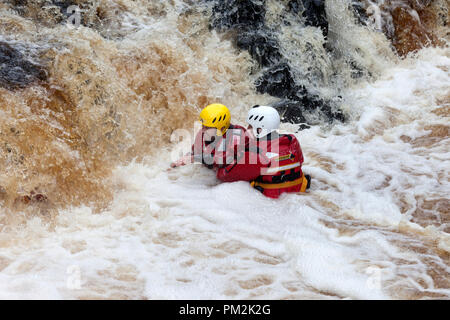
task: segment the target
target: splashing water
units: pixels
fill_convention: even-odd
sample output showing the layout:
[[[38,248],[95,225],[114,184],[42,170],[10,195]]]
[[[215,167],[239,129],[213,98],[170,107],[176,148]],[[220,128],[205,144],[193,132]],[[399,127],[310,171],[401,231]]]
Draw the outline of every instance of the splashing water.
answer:
[[[361,8],[379,8],[382,16],[380,31],[369,23],[359,24],[348,1],[325,1],[328,30],[326,37],[318,28],[306,25],[300,16],[286,16],[289,23],[276,26],[289,1],[265,1],[265,23],[297,83],[326,100],[341,95],[336,105],[348,115],[347,121],[330,125],[311,110],[319,125],[298,132],[299,125],[284,123],[281,129],[296,133],[305,155],[304,171],[314,176],[310,193],[285,195],[278,200],[267,199],[244,182],[219,183],[212,172],[197,164],[166,172],[174,145],[169,142],[174,129],[191,129],[200,108],[215,100],[230,106],[234,122],[242,125],[250,105],[275,103],[278,99],[255,91],[255,81],[264,71],[246,50],[238,50],[229,34],[210,29],[211,3],[118,1],[65,1],[62,7],[43,6],[29,1],[4,1],[0,3],[0,55],[4,52],[21,52],[0,63],[28,76],[20,83],[0,71],[0,167],[0,298],[99,299],[342,299],[409,299],[450,298],[449,133],[450,55],[442,25],[423,20],[422,27],[441,42],[400,59],[392,48],[402,55],[419,48],[404,36],[388,32],[408,19],[387,18],[397,8],[413,8],[421,20],[423,10],[439,17],[446,3],[423,4],[422,12],[408,2],[365,1]],[[81,25],[77,28],[66,24],[68,6],[75,4],[81,7]]]

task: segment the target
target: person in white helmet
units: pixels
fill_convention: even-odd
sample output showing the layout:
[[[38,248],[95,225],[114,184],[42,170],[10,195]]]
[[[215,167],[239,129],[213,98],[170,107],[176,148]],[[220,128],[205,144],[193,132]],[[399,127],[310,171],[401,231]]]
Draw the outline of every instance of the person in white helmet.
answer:
[[[254,188],[260,191],[266,196],[272,198],[278,198],[283,192],[303,192],[310,187],[311,176],[304,175],[301,168],[304,161],[303,154],[299,143],[295,136],[291,134],[279,134],[277,130],[280,124],[280,118],[277,110],[272,107],[255,105],[248,113],[247,119],[248,125],[247,133],[249,133],[250,138],[245,150],[238,155],[235,162],[225,167],[218,170],[217,176],[221,181],[230,182],[242,180],[249,181]]]

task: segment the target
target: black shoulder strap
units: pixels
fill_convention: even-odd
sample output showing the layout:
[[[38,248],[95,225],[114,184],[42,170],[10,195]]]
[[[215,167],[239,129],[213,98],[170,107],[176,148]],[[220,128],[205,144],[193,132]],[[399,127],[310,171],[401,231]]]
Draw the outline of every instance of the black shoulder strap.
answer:
[[[286,137],[290,140],[288,141],[292,141],[293,137],[289,134],[283,134],[279,136],[282,137]]]
[[[248,144],[245,148],[245,152],[253,152],[259,154],[261,154],[261,149],[257,146],[248,146]]]

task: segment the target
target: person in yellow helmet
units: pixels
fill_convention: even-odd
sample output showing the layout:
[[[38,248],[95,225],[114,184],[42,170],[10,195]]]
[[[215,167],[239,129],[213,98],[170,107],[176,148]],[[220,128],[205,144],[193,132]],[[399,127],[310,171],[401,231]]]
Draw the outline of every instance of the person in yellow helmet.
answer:
[[[201,111],[199,117],[202,124],[202,128],[197,134],[190,153],[189,153],[177,161],[173,162],[170,166],[173,168],[195,162],[200,162],[210,168],[217,168],[222,167],[234,160],[237,150],[239,146],[244,146],[245,142],[245,128],[240,126],[231,124],[231,116],[230,112],[226,106],[222,104],[215,103],[207,106]]]

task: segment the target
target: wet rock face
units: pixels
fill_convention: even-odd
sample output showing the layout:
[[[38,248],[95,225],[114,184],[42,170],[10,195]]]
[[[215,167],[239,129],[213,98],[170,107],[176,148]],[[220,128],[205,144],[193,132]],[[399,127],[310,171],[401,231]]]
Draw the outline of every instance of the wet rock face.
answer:
[[[265,1],[249,0],[208,0],[213,3],[212,9],[211,27],[221,32],[232,30],[235,37],[236,46],[240,49],[248,51],[252,58],[257,62],[261,69],[261,75],[255,82],[256,90],[261,93],[265,93],[281,99],[275,106],[282,114],[282,121],[294,123],[303,123],[308,122],[304,112],[318,114],[329,122],[346,120],[344,114],[339,110],[333,111],[329,103],[310,93],[302,86],[298,85],[293,77],[291,67],[281,52],[276,33],[265,24],[266,5]],[[320,28],[326,38],[328,31],[324,0],[290,0],[285,9],[293,14],[302,15],[305,25]]]
[[[5,42],[0,42],[0,86],[10,90],[26,87],[28,85],[38,80],[46,80],[47,74],[44,68],[31,62],[17,49]]]
[[[437,8],[432,6],[432,1],[422,0],[413,1],[411,0],[407,0],[403,6],[393,7],[389,10],[392,17],[393,25],[393,33],[390,38],[399,55],[405,56],[410,52],[416,51],[426,46],[432,45],[436,46],[445,45],[434,32],[434,30],[439,23],[438,11]]]
[[[233,28],[241,27],[248,31],[251,27],[258,28],[264,26],[264,19],[266,11],[265,8],[265,1],[263,0],[258,1],[246,0],[212,0],[214,2],[213,15],[211,21],[211,26],[216,29],[223,31]]]
[[[324,101],[320,97],[311,94],[302,86],[296,85],[291,73],[288,63],[281,63],[270,68],[257,80],[256,85],[257,91],[261,93],[267,93],[275,97],[281,98],[282,100],[273,105],[282,115],[281,119],[283,122],[298,123],[304,124],[299,128],[304,129],[309,127],[308,122],[308,118],[304,115],[313,113],[325,119],[331,124],[334,120],[345,121],[345,116],[341,110],[332,108],[331,105]]]
[[[398,55],[405,56],[409,53],[430,45],[437,46],[445,46],[445,44],[441,39],[443,36],[442,31],[447,30],[448,12],[450,6],[448,1],[444,0],[406,0],[386,1],[380,5],[366,0],[352,0],[352,6],[356,17],[361,24],[366,25],[373,24],[373,20],[379,15],[381,25],[377,26],[386,36],[390,40]]]
[[[325,10],[325,5],[324,0],[291,0],[288,4],[289,9],[296,14],[301,14],[305,19],[305,25],[308,26],[319,27],[324,35],[327,36],[328,32],[328,23]]]
[[[64,6],[63,2],[70,2],[68,1],[61,1],[39,0],[9,0],[14,10],[24,17],[33,19],[39,21],[46,26],[50,26],[62,22],[64,18],[64,12],[66,11],[61,11],[62,7],[60,6]],[[70,5],[69,3],[66,8]]]
[[[75,13],[74,8],[78,8],[86,14],[80,14],[80,24],[87,27],[92,27],[91,15],[87,14],[94,2],[87,0],[83,1],[79,0],[6,0],[10,5],[12,10],[16,11],[20,15],[25,18],[32,20],[47,27],[54,27],[59,24],[71,22],[68,19]]]
[[[366,6],[365,3],[361,2],[356,2],[359,0],[354,0],[351,4],[354,14],[358,22],[363,25],[367,25],[367,22],[369,17],[366,10]]]
[[[273,96],[280,98],[287,98],[297,100],[299,96],[302,97],[307,93],[305,89],[296,85],[291,73],[289,65],[286,63],[281,63],[266,70],[262,76],[257,80],[256,85],[257,91],[261,93],[267,93]]]
[[[236,43],[239,48],[248,51],[254,60],[255,59],[262,67],[268,67],[274,65],[282,60],[282,56],[278,48],[278,43],[276,39],[271,36],[268,30],[263,29],[254,31],[252,30],[245,32],[238,33],[236,39]]]

